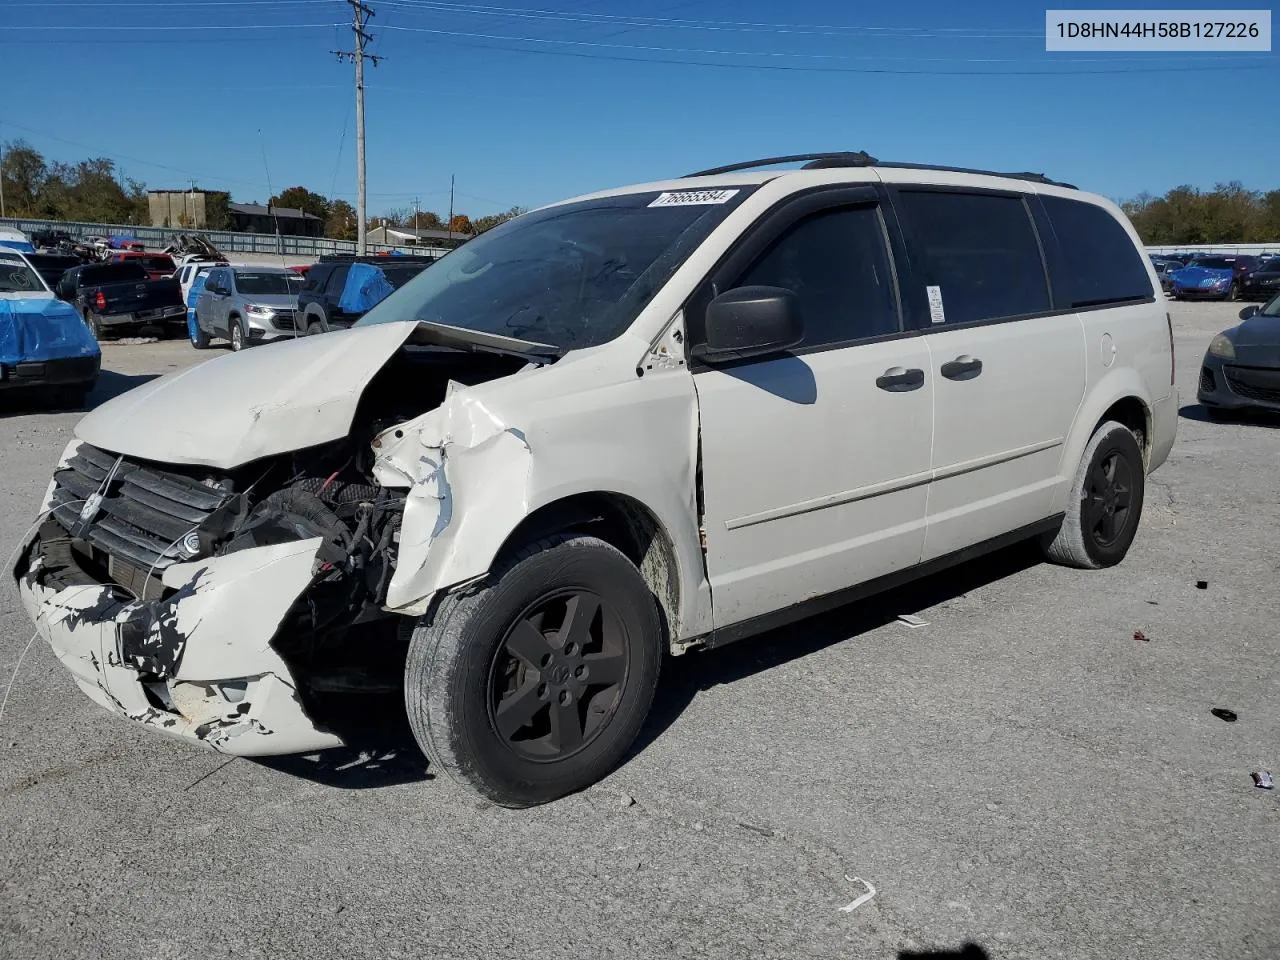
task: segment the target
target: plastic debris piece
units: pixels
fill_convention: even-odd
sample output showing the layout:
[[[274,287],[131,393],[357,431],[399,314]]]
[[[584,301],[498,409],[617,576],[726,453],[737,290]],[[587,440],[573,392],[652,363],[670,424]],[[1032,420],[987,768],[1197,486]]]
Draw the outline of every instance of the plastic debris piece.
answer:
[[[1256,787],[1261,789],[1270,790],[1274,789],[1274,780],[1271,773],[1266,771],[1252,772],[1252,778]]]
[[[1206,590],[1208,587],[1208,580],[1198,580],[1196,583],[1196,588],[1202,590]]]
[[[1136,630],[1133,635],[1133,639],[1139,641],[1145,642],[1149,642],[1149,639],[1142,630]]]
[[[1235,722],[1238,718],[1235,712],[1226,708],[1214,708],[1209,712],[1214,716],[1226,722]]]
[[[912,628],[917,628],[929,625],[929,622],[918,616],[907,614],[897,616],[897,620]]]
[[[851,913],[859,907],[868,902],[875,897],[876,891],[873,885],[859,877],[850,877],[846,875],[845,879],[850,882],[861,884],[867,891],[846,905],[838,909],[842,912]]]

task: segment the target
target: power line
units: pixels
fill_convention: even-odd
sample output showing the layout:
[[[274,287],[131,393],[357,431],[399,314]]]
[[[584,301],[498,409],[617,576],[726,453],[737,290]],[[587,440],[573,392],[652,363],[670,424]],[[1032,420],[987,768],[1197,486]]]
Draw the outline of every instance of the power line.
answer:
[[[735,69],[749,69],[800,72],[909,75],[963,76],[1062,76],[1131,73],[1191,72],[1216,69],[1209,67],[1160,67],[1145,69],[1124,68],[1091,70],[983,71],[904,70],[887,68],[852,68],[771,64],[715,63],[682,59],[619,56],[584,52],[512,48],[495,48],[480,44],[481,48],[511,50],[524,53],[643,63],[670,64]],[[886,58],[875,56],[856,57],[844,55],[798,54],[769,51],[758,52],[620,44],[596,41],[552,39],[475,33],[398,25],[385,25],[385,30],[494,41],[629,50],[641,52],[690,54],[704,56],[771,57],[814,58],[852,60],[857,59],[878,60],[889,59],[965,63],[1015,62],[1042,62],[1038,60],[1020,59],[1005,60],[976,58]],[[1254,66],[1237,65],[1220,69],[1255,69],[1266,64]],[[1089,58],[1082,62],[1115,62],[1109,58]]]
[[[632,15],[599,14],[586,12],[515,8],[481,4],[454,3],[443,0],[384,0],[385,5],[398,7],[468,15],[545,20],[554,20],[643,27],[662,27],[742,32],[787,32],[837,36],[863,32],[881,36],[945,36],[975,39],[1040,39],[1043,33],[993,28],[770,23],[755,21],[732,21]]]
[[[164,32],[206,30],[231,31],[296,29],[328,29],[345,23],[330,23],[278,24],[241,24],[219,25],[210,24],[156,25],[148,24],[131,26],[113,25],[87,27],[79,25],[74,26],[64,25],[38,26],[26,25],[20,26],[6,25],[2,28],[7,32],[20,31],[73,31],[77,32],[118,31],[157,31]]]

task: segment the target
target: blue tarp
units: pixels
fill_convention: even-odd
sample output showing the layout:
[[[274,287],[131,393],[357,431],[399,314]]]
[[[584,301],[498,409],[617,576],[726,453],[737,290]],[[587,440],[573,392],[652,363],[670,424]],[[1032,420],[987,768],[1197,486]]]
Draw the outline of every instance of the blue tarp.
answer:
[[[112,249],[125,249],[128,245],[140,243],[135,236],[128,235],[115,235],[108,238],[108,246]]]
[[[35,247],[29,242],[22,240],[11,239],[0,237],[0,247],[16,250],[23,253],[30,253],[35,252]]]
[[[100,348],[82,318],[70,304],[54,298],[0,298],[0,364],[10,365],[27,361],[41,361],[80,357],[100,356]]]
[[[373,264],[361,263],[353,263],[350,268],[342,294],[339,300],[339,309],[344,313],[361,314],[366,312],[393,292],[394,288],[379,267]]]
[[[200,296],[204,291],[208,273],[199,273],[191,284],[187,299],[187,322],[189,338],[194,344],[197,335],[196,312],[196,305]]]

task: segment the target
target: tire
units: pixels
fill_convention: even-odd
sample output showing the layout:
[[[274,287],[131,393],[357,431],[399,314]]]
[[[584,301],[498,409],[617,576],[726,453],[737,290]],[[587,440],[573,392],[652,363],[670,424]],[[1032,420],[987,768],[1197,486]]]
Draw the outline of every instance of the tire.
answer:
[[[102,325],[95,314],[86,310],[84,317],[85,323],[95,340],[100,341],[104,339]]]
[[[503,807],[522,808],[548,802],[592,784],[609,773],[631,747],[654,700],[665,637],[655,598],[633,564],[617,548],[592,537],[565,534],[538,541],[500,563],[480,590],[452,593],[414,627],[406,663],[405,690],[407,714],[416,739],[432,763],[465,788]],[[597,609],[596,615],[573,617],[574,611]]]
[[[247,339],[243,325],[239,318],[232,318],[229,324],[229,338],[232,352],[240,352],[247,348]]]
[[[1145,464],[1137,440],[1128,428],[1116,421],[1106,421],[1098,427],[1086,447],[1071,487],[1066,515],[1060,529],[1041,541],[1047,559],[1054,563],[1085,569],[1097,569],[1112,566],[1123,560],[1136,534],[1140,520],[1145,486]]]
[[[197,320],[194,333],[193,335],[189,330],[189,341],[194,349],[201,350],[209,349],[210,344],[210,338],[207,332],[202,329]]]
[[[1227,293],[1225,297],[1226,301],[1231,302],[1236,302],[1239,298],[1239,287],[1237,282],[1233,281],[1230,285]]]

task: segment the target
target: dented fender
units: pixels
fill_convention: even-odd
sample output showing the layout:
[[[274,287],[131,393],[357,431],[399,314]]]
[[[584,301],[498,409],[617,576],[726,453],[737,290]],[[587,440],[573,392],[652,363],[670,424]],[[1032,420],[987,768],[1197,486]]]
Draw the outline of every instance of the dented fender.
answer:
[[[387,609],[410,615],[424,614],[437,592],[484,576],[513,532],[534,511],[577,494],[602,493],[626,496],[650,510],[673,544],[678,567],[679,601],[675,639],[698,635],[710,629],[710,601],[699,542],[696,500],[697,408],[691,378],[686,369],[670,369],[628,381],[606,380],[596,386],[579,384],[560,398],[546,381],[571,371],[556,368],[537,378],[516,378],[468,387],[453,384],[443,404],[423,416],[383,432],[374,441],[378,483],[408,490],[397,560],[386,601]],[[527,385],[541,380],[539,393]]]

